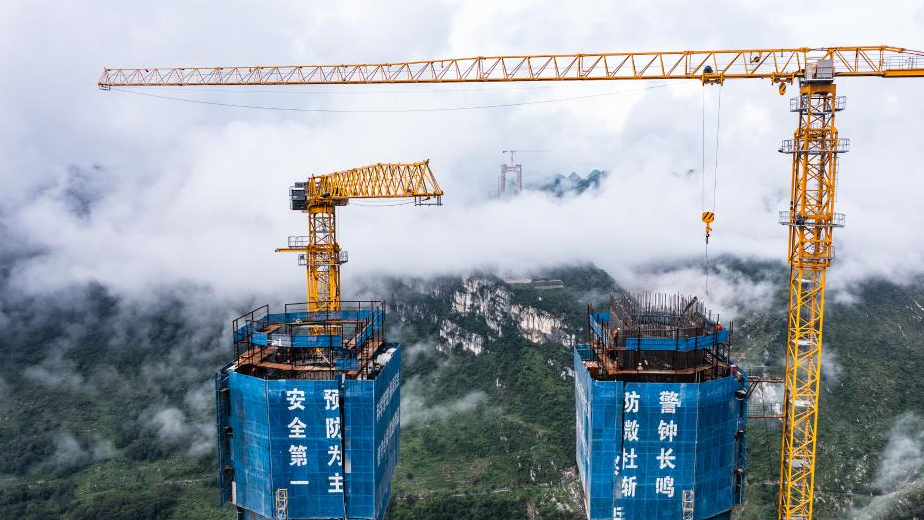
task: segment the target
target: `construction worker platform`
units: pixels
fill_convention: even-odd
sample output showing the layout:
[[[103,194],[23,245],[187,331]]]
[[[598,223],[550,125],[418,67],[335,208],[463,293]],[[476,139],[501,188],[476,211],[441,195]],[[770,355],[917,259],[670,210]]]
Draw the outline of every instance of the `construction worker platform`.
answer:
[[[351,378],[363,378],[369,375],[374,357],[382,352],[384,342],[385,304],[381,301],[344,301],[337,310],[309,311],[306,303],[285,304],[283,313],[270,313],[267,305],[263,306],[234,320],[232,327],[236,351],[235,370],[261,377],[311,379],[328,378],[341,373]]]

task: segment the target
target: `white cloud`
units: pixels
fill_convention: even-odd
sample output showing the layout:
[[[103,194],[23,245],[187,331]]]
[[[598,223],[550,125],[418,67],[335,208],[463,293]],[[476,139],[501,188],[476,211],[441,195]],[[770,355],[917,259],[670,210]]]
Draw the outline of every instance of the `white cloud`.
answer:
[[[162,440],[187,446],[187,455],[193,457],[202,456],[214,448],[214,425],[205,422],[199,423],[190,421],[182,410],[174,407],[162,407],[158,409],[149,410],[144,417],[145,422],[158,436]]]
[[[82,442],[71,433],[66,431],[56,435],[54,439],[55,450],[50,459],[50,463],[56,466],[65,468],[94,460],[103,460],[115,455],[115,448],[110,440],[97,436],[90,439],[86,439]]]
[[[359,276],[377,272],[431,274],[481,267],[523,269],[575,261],[593,261],[624,281],[641,266],[667,259],[702,255],[700,180],[701,87],[694,82],[642,91],[643,84],[592,84],[305,87],[289,89],[171,89],[155,91],[181,97],[267,105],[353,109],[439,107],[526,101],[617,91],[614,96],[509,109],[407,114],[302,114],[209,107],[96,90],[94,83],[103,65],[145,65],[340,62],[506,53],[834,44],[873,41],[924,49],[920,2],[895,2],[877,5],[740,3],[713,9],[674,1],[654,10],[648,2],[506,3],[438,2],[249,5],[230,1],[220,11],[181,3],[133,4],[4,4],[0,25],[0,57],[8,70],[29,71],[22,81],[0,84],[0,109],[6,120],[0,132],[0,230],[7,244],[36,255],[15,267],[13,280],[23,291],[54,293],[71,284],[95,280],[124,295],[143,296],[153,289],[180,283],[214,287],[217,297],[257,294],[279,300],[301,299],[301,278],[293,258],[271,253],[290,234],[304,234],[304,216],[287,211],[286,188],[306,175],[374,162],[429,159],[447,194],[444,208],[341,208],[340,242],[352,255],[344,270],[346,293]],[[840,81],[840,92],[849,96],[848,109],[838,116],[842,135],[852,139],[853,151],[842,160],[838,205],[848,216],[848,228],[838,231],[838,261],[829,279],[834,290],[872,274],[900,281],[924,266],[924,245],[912,237],[924,223],[918,200],[924,171],[912,158],[924,132],[914,115],[924,110],[919,81]],[[776,213],[788,200],[789,161],[774,151],[795,125],[786,101],[764,82],[733,82],[724,86],[717,216],[710,252],[784,261],[786,238]],[[523,159],[528,177],[601,168],[612,172],[600,194],[557,201],[536,193],[506,202],[488,200],[504,148],[550,149]],[[711,116],[719,90],[706,91]],[[746,30],[747,42],[729,36]],[[815,24],[819,12],[830,24]]]
[[[918,472],[924,463],[924,453],[922,449],[924,445],[923,420],[913,413],[909,412],[899,416],[889,433],[888,441],[879,458],[880,462],[874,486],[886,493],[894,491],[906,485],[918,476]]]
[[[838,382],[844,370],[844,366],[840,360],[840,355],[828,345],[825,345],[822,350],[821,363],[821,370],[822,376],[828,384],[833,384]]]
[[[405,382],[401,389],[401,422],[403,427],[420,422],[429,422],[447,419],[455,415],[477,409],[486,410],[488,397],[484,392],[476,390],[468,393],[456,400],[444,403],[431,404],[427,397],[426,386],[419,377],[414,377]]]

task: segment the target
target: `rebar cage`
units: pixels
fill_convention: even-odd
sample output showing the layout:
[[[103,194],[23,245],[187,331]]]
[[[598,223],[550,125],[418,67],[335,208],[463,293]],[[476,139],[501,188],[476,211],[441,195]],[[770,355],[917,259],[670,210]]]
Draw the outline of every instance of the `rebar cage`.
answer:
[[[640,382],[702,382],[729,375],[729,351],[732,344],[733,324],[726,328],[719,322],[719,315],[713,315],[698,298],[676,294],[641,293],[619,298],[612,297],[608,311],[598,311],[588,304],[588,325],[589,343],[593,358],[587,365],[594,379],[616,379]]]
[[[308,302],[285,304],[283,313],[270,313],[266,304],[233,320],[232,327],[236,360],[235,371],[268,379],[330,379],[338,375],[353,379],[367,379],[376,369],[375,359],[385,342],[385,314],[386,306],[384,301],[341,301],[340,310],[308,311]]]

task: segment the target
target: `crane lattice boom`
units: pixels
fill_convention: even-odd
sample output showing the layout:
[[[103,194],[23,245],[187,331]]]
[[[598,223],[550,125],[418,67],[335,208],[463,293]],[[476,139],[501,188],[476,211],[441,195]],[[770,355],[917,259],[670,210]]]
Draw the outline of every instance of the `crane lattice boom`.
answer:
[[[758,78],[789,82],[803,75],[807,64],[826,59],[832,60],[837,76],[871,76],[896,77],[920,75],[924,69],[924,52],[889,46],[852,46],[846,47],[754,49],[623,53],[524,55],[461,58],[366,64],[217,67],[133,68],[106,68],[98,83],[101,88],[116,86],[263,85],[484,82],[568,80],[691,79],[716,82],[737,78]]]
[[[311,176],[306,184],[306,196],[309,201],[319,201],[325,198],[338,199],[361,198],[392,198],[411,197],[422,199],[441,197],[443,193],[429,166],[428,161],[412,163],[379,163],[368,166],[322,175]]]

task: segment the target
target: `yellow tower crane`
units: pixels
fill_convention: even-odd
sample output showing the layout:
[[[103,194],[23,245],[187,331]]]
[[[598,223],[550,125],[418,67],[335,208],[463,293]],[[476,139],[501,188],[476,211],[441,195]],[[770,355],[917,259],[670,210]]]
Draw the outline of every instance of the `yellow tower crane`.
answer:
[[[790,103],[790,110],[800,118],[792,139],[784,141],[779,151],[792,154],[790,207],[781,214],[780,222],[789,228],[788,259],[791,269],[778,518],[788,520],[811,520],[812,512],[826,270],[834,257],[833,229],[844,224],[843,216],[834,212],[837,156],[848,149],[848,141],[839,137],[834,122],[835,113],[844,107],[844,98],[836,95],[834,80],[838,77],[924,78],[924,52],[889,46],[847,46],[689,51],[493,56],[363,64],[272,66],[105,69],[99,83],[101,89],[130,86],[365,84],[629,80],[695,79],[705,84],[720,84],[733,79],[765,79],[778,86],[780,95],[785,94],[787,85],[799,81],[799,93]]]
[[[290,190],[290,209],[308,213],[308,236],[289,236],[287,247],[276,249],[277,252],[299,252],[299,265],[306,265],[306,290],[308,311],[340,311],[341,296],[340,285],[340,265],[347,261],[347,256],[337,242],[336,219],[336,207],[347,205],[350,199],[379,199],[412,198],[415,205],[439,205],[443,194],[429,166],[429,161],[412,163],[379,163],[368,166],[321,175],[313,175],[305,182],[296,183]]]

